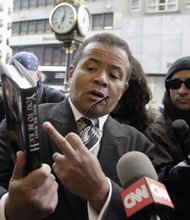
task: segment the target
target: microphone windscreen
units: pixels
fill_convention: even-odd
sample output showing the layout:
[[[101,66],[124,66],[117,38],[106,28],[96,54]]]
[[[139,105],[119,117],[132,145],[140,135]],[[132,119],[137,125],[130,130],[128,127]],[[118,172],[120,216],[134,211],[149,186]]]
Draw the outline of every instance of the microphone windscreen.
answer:
[[[125,154],[120,158],[117,164],[117,172],[118,176],[123,188],[125,189],[126,188],[138,180],[143,177],[147,177],[157,180],[158,178],[157,174],[149,158],[143,153],[137,151],[133,151]]]
[[[184,141],[188,136],[189,127],[186,122],[186,121],[182,119],[178,119],[172,122],[172,126],[173,132],[176,138],[182,141]]]

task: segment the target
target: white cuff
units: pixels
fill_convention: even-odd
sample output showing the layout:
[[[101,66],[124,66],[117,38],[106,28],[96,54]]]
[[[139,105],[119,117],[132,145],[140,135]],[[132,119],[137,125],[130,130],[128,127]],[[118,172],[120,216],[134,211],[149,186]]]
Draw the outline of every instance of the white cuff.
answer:
[[[190,167],[189,163],[188,165],[186,161],[181,161],[183,162],[179,162],[175,167],[189,167],[190,169]]]
[[[1,197],[0,202],[0,220],[6,220],[5,215],[5,201],[8,195],[8,193],[6,193]]]
[[[89,202],[87,204],[88,208],[88,212],[89,220],[103,220],[107,210],[108,205],[109,205],[112,193],[112,187],[111,182],[108,177],[107,179],[109,183],[109,193],[106,201],[100,213],[98,214],[95,209],[91,206]]]

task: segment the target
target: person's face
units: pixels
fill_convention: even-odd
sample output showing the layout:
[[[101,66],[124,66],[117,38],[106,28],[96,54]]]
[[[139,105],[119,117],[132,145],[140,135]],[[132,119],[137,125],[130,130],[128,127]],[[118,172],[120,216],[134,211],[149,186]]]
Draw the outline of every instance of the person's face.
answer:
[[[190,110],[190,89],[187,88],[184,83],[182,83],[179,89],[173,89],[175,90],[170,89],[170,97],[173,103],[177,108],[181,110],[186,111]],[[181,79],[179,80],[184,81],[190,78],[190,70],[183,70],[174,74],[172,78],[170,79]]]
[[[41,74],[37,71],[31,71],[30,69],[29,73],[30,71],[31,76],[36,83],[39,79],[39,74]]]
[[[119,48],[111,47],[105,44],[97,42],[93,42],[86,46],[83,52],[83,54],[77,66],[70,68],[71,85],[70,86],[70,97],[73,103],[81,113],[85,115],[90,105],[108,94],[109,98],[99,103],[91,112],[88,116],[91,117],[99,117],[109,113],[113,110],[121,96],[123,92],[127,89],[128,85],[126,81],[128,74],[129,65],[129,61],[125,51]]]

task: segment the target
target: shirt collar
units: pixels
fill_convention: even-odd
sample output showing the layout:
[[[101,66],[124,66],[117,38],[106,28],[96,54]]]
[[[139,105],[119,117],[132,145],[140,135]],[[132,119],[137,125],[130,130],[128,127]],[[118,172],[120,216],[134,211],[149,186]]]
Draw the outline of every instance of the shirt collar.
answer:
[[[71,108],[72,109],[75,120],[76,121],[80,119],[82,116],[83,118],[83,116],[74,105],[71,100],[69,96],[69,101]],[[108,118],[108,114],[106,115],[105,115],[101,117],[98,118],[100,131],[104,130],[103,129],[104,124],[107,118]]]

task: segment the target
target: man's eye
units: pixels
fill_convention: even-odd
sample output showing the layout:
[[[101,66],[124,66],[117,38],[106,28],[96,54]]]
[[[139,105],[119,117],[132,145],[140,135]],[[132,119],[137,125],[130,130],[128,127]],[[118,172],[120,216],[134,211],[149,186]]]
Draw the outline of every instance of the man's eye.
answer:
[[[119,78],[118,74],[112,73],[110,73],[111,78],[115,79],[119,79]]]
[[[92,67],[88,67],[88,70],[91,72],[95,72],[96,70],[96,68]]]

